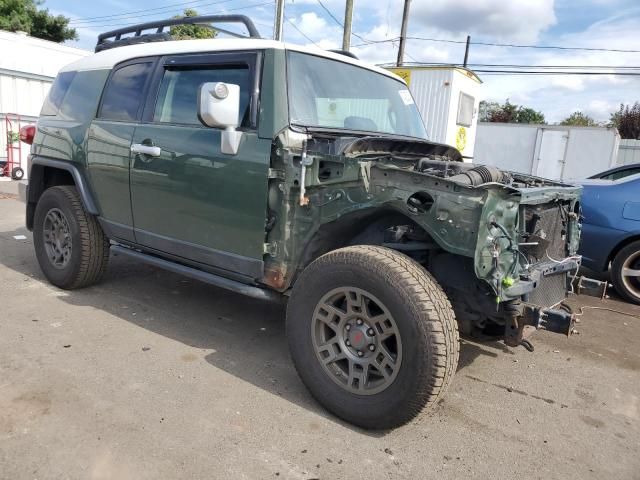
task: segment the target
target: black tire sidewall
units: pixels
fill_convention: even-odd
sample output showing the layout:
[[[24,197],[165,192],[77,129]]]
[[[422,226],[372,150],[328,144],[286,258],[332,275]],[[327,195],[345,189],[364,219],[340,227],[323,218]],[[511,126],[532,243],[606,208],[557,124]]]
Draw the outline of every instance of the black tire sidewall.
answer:
[[[623,281],[622,270],[624,262],[627,258],[640,250],[640,240],[637,240],[622,248],[616,255],[612,263],[612,280],[617,292],[626,300],[633,303],[640,304],[640,299],[626,288]]]
[[[61,288],[70,288],[78,276],[81,268],[82,250],[82,243],[79,220],[70,200],[62,189],[54,187],[45,191],[39,200],[35,211],[33,237],[36,254],[39,264],[46,278],[53,284]],[[71,259],[65,268],[59,269],[53,266],[47,255],[44,243],[43,232],[44,221],[48,212],[54,208],[58,208],[65,216],[71,233],[72,245]]]
[[[429,334],[417,320],[421,315],[406,292],[399,291],[392,278],[379,275],[374,269],[358,264],[338,265],[326,265],[321,271],[315,270],[312,275],[305,275],[298,280],[287,309],[287,335],[291,353],[303,381],[318,401],[339,416],[367,428],[386,428],[394,423],[388,417],[393,416],[420,393],[420,387],[416,380],[420,378],[430,359],[425,336]],[[311,336],[312,317],[317,304],[326,293],[340,286],[349,286],[363,289],[378,298],[393,316],[400,333],[403,353],[399,372],[391,385],[381,392],[371,395],[356,395],[345,390],[331,380],[317,359]]]

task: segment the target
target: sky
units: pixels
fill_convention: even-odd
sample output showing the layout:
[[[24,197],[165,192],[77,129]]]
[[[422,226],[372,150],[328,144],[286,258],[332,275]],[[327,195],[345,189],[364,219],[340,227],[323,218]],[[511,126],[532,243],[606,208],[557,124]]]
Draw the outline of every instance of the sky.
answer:
[[[526,45],[598,48],[640,51],[640,1],[631,0],[412,0],[407,36],[428,39],[464,41],[469,34],[473,42]],[[559,122],[573,112],[579,110],[605,122],[621,103],[640,101],[640,76],[599,75],[595,76],[561,75],[496,75],[479,73],[483,83],[482,97],[486,100],[522,104],[543,112],[549,123]],[[264,38],[272,38],[275,2],[266,0],[95,0],[46,0],[44,6],[55,14],[62,14],[72,19],[72,26],[78,29],[79,39],[67,44],[92,50],[99,33],[131,24],[168,18],[181,13],[184,8],[193,8],[202,14],[236,13],[249,15]],[[377,64],[395,62],[398,42],[389,40],[399,37],[404,0],[354,0],[352,51],[365,61]],[[640,53],[542,49],[471,45],[469,64],[606,66],[640,67]],[[334,15],[334,20],[317,0],[285,0],[284,41],[329,49],[341,47],[344,14],[345,0],[319,0]],[[465,44],[413,39],[407,41],[405,62],[462,63]]]

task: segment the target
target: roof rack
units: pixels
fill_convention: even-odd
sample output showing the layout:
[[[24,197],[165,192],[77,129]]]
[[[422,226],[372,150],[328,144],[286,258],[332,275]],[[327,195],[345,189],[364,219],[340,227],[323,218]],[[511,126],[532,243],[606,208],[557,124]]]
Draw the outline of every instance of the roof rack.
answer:
[[[259,33],[251,20],[246,15],[211,15],[207,16],[199,16],[175,18],[130,26],[100,34],[95,48],[95,52],[127,45],[173,40],[169,32],[163,30],[164,28],[179,25],[189,25],[196,24],[206,26],[229,35],[240,38],[261,38]],[[248,32],[249,36],[242,35],[234,32],[217,27],[212,27],[211,23],[240,23],[244,25]],[[156,29],[156,32],[143,34],[142,31]],[[122,38],[125,34],[132,34],[134,35]]]

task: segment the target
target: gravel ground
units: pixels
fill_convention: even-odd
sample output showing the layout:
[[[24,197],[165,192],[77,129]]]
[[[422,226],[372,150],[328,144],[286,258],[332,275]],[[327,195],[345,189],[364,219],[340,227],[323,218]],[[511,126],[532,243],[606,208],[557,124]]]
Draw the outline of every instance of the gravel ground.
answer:
[[[441,403],[406,426],[387,432],[368,432],[353,427],[328,414],[310,397],[290,364],[284,334],[282,306],[255,301],[118,257],[112,259],[106,280],[96,287],[67,293],[46,284],[36,262],[30,233],[23,227],[24,207],[9,194],[0,195],[0,479],[158,479],[162,478],[299,479],[417,478],[640,479],[640,319],[604,310],[586,309],[578,326],[580,334],[568,338],[540,331],[533,337],[535,352],[505,347],[502,343],[463,340],[459,369],[450,390]],[[581,297],[572,299],[573,306],[606,307],[640,315],[640,308],[616,301]]]

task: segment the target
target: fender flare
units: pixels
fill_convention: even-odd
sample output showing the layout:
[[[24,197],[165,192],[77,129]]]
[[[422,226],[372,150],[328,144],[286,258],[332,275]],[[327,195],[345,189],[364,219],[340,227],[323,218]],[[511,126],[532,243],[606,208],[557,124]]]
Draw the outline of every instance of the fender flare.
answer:
[[[79,192],[84,207],[87,212],[93,215],[99,215],[99,210],[91,192],[84,174],[80,170],[77,165],[67,162],[34,155],[31,162],[31,169],[33,173],[33,166],[39,165],[56,169],[64,170],[70,173]],[[27,195],[28,201],[36,203],[42,192],[34,189],[30,188]],[[31,187],[31,182],[32,178],[30,176],[29,185]],[[41,181],[44,179],[34,179],[32,180]]]

